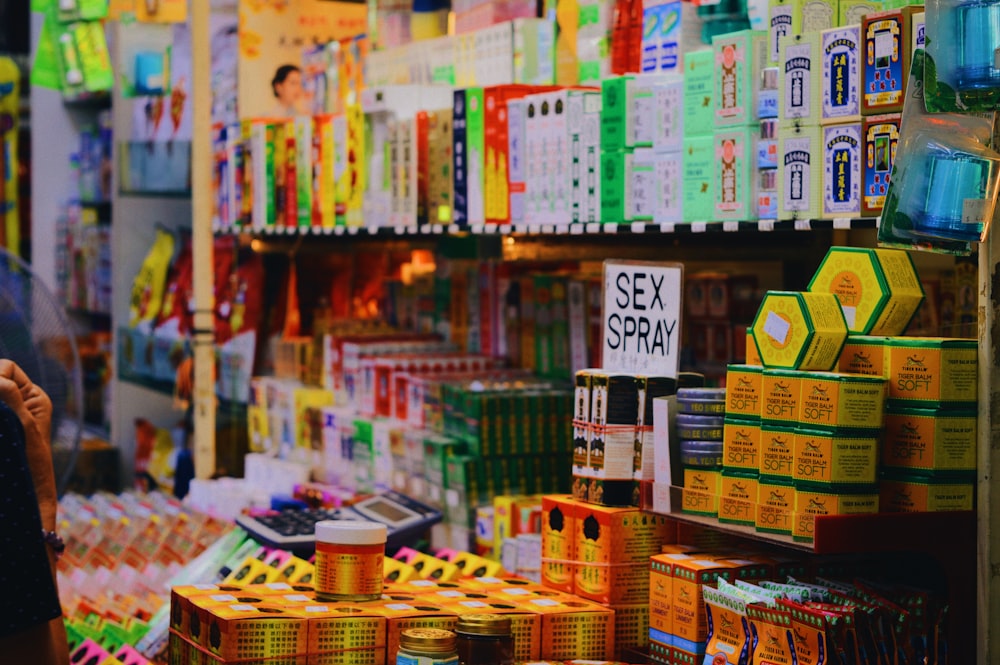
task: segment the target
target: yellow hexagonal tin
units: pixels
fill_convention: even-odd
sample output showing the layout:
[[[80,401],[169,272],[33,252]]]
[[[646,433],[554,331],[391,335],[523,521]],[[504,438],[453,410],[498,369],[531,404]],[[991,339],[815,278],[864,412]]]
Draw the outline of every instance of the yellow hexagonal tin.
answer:
[[[772,368],[814,370],[828,371],[836,364],[847,336],[847,327],[840,303],[835,295],[828,293],[769,291],[765,296],[751,328],[764,366]]]
[[[851,333],[893,336],[902,334],[924,299],[924,292],[909,254],[903,250],[833,247],[828,252],[809,285],[809,292],[832,293],[838,297],[849,329]]]

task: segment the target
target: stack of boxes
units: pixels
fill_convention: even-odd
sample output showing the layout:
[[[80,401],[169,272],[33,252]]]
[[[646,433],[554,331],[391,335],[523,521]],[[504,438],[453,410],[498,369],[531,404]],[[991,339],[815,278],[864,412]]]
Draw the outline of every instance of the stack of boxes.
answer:
[[[640,482],[653,480],[653,403],[655,398],[675,394],[677,387],[677,379],[589,369],[577,372],[574,401],[573,428],[573,495],[580,500],[610,506],[639,506]]]
[[[820,216],[821,158],[819,122],[820,110],[820,45],[818,32],[791,34],[779,37],[779,104],[778,157],[781,173],[778,186],[778,217],[782,219],[812,219]]]
[[[747,364],[727,367],[721,471],[710,468],[685,469],[683,512],[717,516],[720,522],[754,527],[759,531],[812,541],[816,516],[905,511],[971,510],[976,441],[976,344],[975,340],[899,337],[923,300],[923,292],[909,255],[899,250],[874,250],[834,247],[817,271],[807,292],[767,292],[751,329]],[[676,431],[687,428],[683,412],[669,421]],[[675,449],[686,462],[684,436]]]
[[[685,54],[684,69],[682,192],[682,217],[684,222],[708,221],[714,217],[713,139],[714,127],[714,101],[716,94],[714,87],[715,55],[714,49],[705,49]]]
[[[821,91],[820,110],[823,136],[822,141],[824,151],[822,217],[849,217],[861,215],[862,166],[865,153],[860,117],[860,99],[861,33],[858,24],[823,30],[820,36],[819,56],[821,64],[820,87]]]
[[[720,221],[750,220],[756,218],[756,152],[760,135],[759,108],[761,85],[761,72],[766,68],[766,32],[747,30],[712,37],[712,49],[715,67],[713,78],[714,120],[715,127],[712,148],[714,203],[710,219]]]
[[[648,571],[650,582],[650,640],[649,649],[652,663],[702,663],[705,659],[707,639],[720,628],[710,624],[706,611],[703,590],[712,588],[720,581],[761,581],[774,575],[774,568],[771,562],[755,556],[736,558],[722,550],[715,553],[700,552],[698,548],[664,545],[664,552],[650,557]]]
[[[542,523],[542,584],[550,589],[571,594],[614,610],[616,627],[616,644],[618,648],[644,648],[649,640],[650,594],[649,557],[660,552],[661,547],[676,540],[676,524],[666,517],[643,512],[635,508],[614,508],[585,503],[568,496],[547,496],[543,498]]]
[[[532,223],[560,225],[601,221],[600,176],[602,94],[597,90],[564,88],[527,95],[517,112],[523,113],[524,131],[524,169],[526,200],[524,219]]]

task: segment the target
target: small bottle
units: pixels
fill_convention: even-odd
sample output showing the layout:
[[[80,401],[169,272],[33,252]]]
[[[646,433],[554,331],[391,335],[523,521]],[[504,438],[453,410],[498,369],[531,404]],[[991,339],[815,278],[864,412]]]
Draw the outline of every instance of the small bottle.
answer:
[[[509,616],[490,614],[472,614],[459,617],[456,627],[457,641],[457,648],[461,665],[514,665],[514,643],[511,631],[511,620]]]
[[[396,665],[460,665],[456,649],[456,635],[452,631],[429,628],[418,628],[402,631],[400,638],[400,644],[395,661]]]
[[[315,589],[317,598],[324,601],[363,601],[380,599],[383,589],[383,567],[387,529],[384,524],[374,522],[326,520],[316,523]]]

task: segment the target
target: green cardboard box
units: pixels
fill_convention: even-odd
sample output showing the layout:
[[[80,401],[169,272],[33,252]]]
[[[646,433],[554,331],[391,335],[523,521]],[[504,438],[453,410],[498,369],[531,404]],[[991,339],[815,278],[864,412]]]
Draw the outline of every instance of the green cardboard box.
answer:
[[[683,218],[684,222],[703,221],[710,221],[714,215],[713,173],[714,169],[714,136],[685,138],[684,145],[683,180]]]

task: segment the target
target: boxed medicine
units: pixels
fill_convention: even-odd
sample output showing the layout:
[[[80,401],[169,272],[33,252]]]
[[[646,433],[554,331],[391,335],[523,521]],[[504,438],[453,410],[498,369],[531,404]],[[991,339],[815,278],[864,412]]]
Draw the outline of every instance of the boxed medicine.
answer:
[[[737,470],[726,468],[721,473],[720,481],[719,512],[718,518],[721,523],[725,523],[751,526],[755,525],[759,477],[757,471]]]
[[[633,76],[616,76],[604,80],[601,85],[601,148],[605,151],[615,151],[634,146],[635,124],[632,102],[634,97],[635,89]]]
[[[972,510],[974,506],[976,488],[974,480],[959,480],[948,477],[923,476],[915,474],[904,475],[886,474],[880,481],[880,511],[884,513],[903,512],[926,512],[965,511]]]
[[[879,430],[882,426],[886,390],[885,379],[878,377],[830,372],[803,372],[800,380],[801,392],[797,416],[798,423],[804,427],[841,428]]]
[[[973,409],[894,409],[886,410],[881,460],[883,468],[922,472],[945,472],[974,474],[977,463],[977,412]]]
[[[685,53],[684,63],[683,126],[683,139],[710,135],[714,132],[713,100],[714,52],[711,48]]]
[[[679,152],[683,149],[684,129],[684,114],[685,80],[681,75],[671,75],[658,82],[653,87],[654,103],[654,132],[652,146],[657,152]]]
[[[861,213],[861,181],[863,146],[860,123],[839,125],[828,125],[823,127],[823,203],[822,218],[848,217],[858,217]]]
[[[714,138],[715,153],[713,186],[715,195],[715,203],[713,220],[730,220],[737,221],[754,219],[756,215],[755,162],[756,147],[760,131],[752,127],[716,131]]]
[[[723,455],[723,466],[725,470],[737,469],[748,470],[757,473],[759,469],[759,456],[761,440],[761,426],[758,420],[742,420],[734,418],[726,418],[724,426]]]
[[[857,122],[860,118],[860,70],[862,53],[860,39],[860,25],[850,25],[824,30],[821,35],[821,122],[828,123]]]
[[[825,431],[797,428],[795,438],[793,476],[796,483],[805,483],[812,487],[819,486],[842,488],[873,485],[877,479],[879,447],[878,432],[851,430]]]
[[[713,192],[714,182],[714,136],[708,136],[685,138],[684,144],[683,181],[683,218],[684,222],[709,221],[714,217],[714,196]]]
[[[758,483],[758,494],[755,519],[755,526],[757,531],[761,532],[791,535],[792,531],[792,514],[794,509],[795,489],[792,481],[774,478],[761,478]]]
[[[845,26],[860,25],[864,16],[881,11],[884,8],[881,2],[874,0],[840,0],[838,10],[838,26]]]
[[[761,413],[763,368],[757,366],[732,364],[727,367],[726,390],[726,415],[741,418],[759,418]]]
[[[863,185],[861,204],[862,216],[876,216],[880,214],[884,205],[899,139],[901,115],[899,113],[864,117],[862,127],[864,147],[862,170]]]
[[[576,509],[577,503],[571,496],[557,495],[547,495],[542,497],[542,558],[541,575],[542,583],[547,587],[571,593],[575,590],[574,578],[576,571]]]
[[[763,370],[761,386],[761,417],[763,421],[776,425],[793,425],[797,422],[802,394],[802,382],[803,372],[783,369],[768,369]]]
[[[601,154],[600,175],[600,206],[602,223],[623,223],[631,221],[630,216],[633,206],[629,175],[632,171],[633,150],[609,151],[604,150]]]
[[[779,152],[778,215],[780,219],[814,219],[819,217],[821,208],[820,196],[822,177],[822,161],[821,133],[818,127],[795,127],[779,129]]]
[[[922,11],[922,7],[907,7],[865,15],[861,21],[862,49],[865,58],[862,73],[862,115],[871,115],[901,112],[903,106],[906,82],[909,76],[912,53],[912,41],[913,15]]]
[[[849,335],[842,351],[838,364],[838,371],[846,373],[867,375],[888,378],[888,374],[886,362],[886,352],[889,338],[876,336]]]
[[[899,337],[888,340],[886,353],[889,405],[894,407],[923,408],[935,408],[974,405],[978,395],[978,340],[938,338],[915,338]]]
[[[765,423],[761,428],[761,432],[759,476],[762,481],[781,480],[792,480],[793,451],[795,432],[793,427],[769,424]]]
[[[631,221],[652,221],[655,215],[658,190],[656,184],[656,153],[650,148],[636,148],[633,152],[633,156],[628,186],[631,191],[632,208],[628,216]]]
[[[870,514],[879,512],[879,494],[876,485],[850,494],[844,494],[812,489],[796,489],[795,496],[792,536],[798,541],[813,541],[816,516]]]
[[[779,43],[781,58],[779,69],[779,118],[786,124],[794,122],[801,125],[812,125],[818,123],[820,116],[820,33],[797,33],[780,38]]]
[[[674,152],[654,153],[654,173],[656,193],[653,221],[658,224],[665,223],[675,223],[683,221],[683,193],[682,189],[684,166],[684,154],[682,150]]]
[[[713,79],[714,117],[716,128],[734,127],[752,124],[758,120],[759,77],[766,64],[767,54],[767,33],[763,31],[744,30],[712,37],[712,46],[715,65]]]

